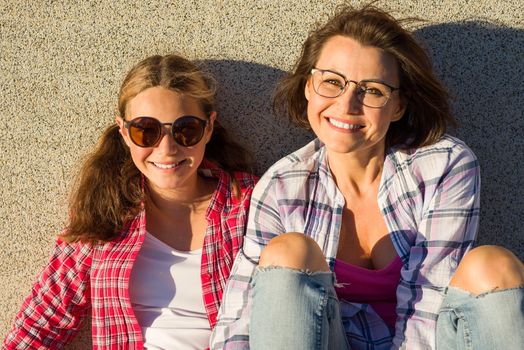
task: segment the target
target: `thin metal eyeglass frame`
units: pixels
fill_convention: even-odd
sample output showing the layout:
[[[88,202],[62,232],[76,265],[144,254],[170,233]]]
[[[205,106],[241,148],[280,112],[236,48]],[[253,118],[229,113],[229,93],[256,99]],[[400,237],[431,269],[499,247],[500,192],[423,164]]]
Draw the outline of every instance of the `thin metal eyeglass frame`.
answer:
[[[170,126],[171,135],[174,141],[179,145],[183,147],[191,147],[199,143],[203,137],[205,129],[209,124],[209,120],[202,119],[195,116],[188,115],[182,116],[173,122],[169,123],[162,123],[157,119],[153,117],[145,116],[141,116],[134,119],[133,120],[140,118],[148,118],[156,120],[161,126]],[[176,141],[174,131],[174,124],[178,121],[187,117],[193,118],[198,120],[201,125],[203,125],[203,130],[202,135],[198,141],[190,146],[186,146],[181,144]],[[131,132],[129,131],[132,121],[128,121],[124,120],[124,127],[127,129],[129,137],[133,143],[139,147],[146,148],[156,147],[164,134],[164,128],[161,128],[161,132],[158,138],[152,146],[142,146],[135,142],[131,136]]]
[[[336,96],[325,96],[319,93],[316,88],[314,83],[313,85],[314,91],[320,96],[327,98],[336,98],[342,95],[346,91],[348,86],[351,82],[355,83],[357,87],[363,82],[372,82],[381,84],[385,86],[390,89],[390,93],[387,97],[386,101],[380,106],[371,106],[364,104],[363,99],[360,94],[357,93],[358,99],[363,105],[372,108],[381,108],[385,106],[389,102],[390,98],[394,91],[400,90],[400,87],[394,87],[381,81],[372,79],[357,81],[352,80],[348,79],[342,74],[338,72],[330,70],[325,70],[316,68],[312,68],[310,72],[312,76],[316,72],[322,73],[327,72],[335,74],[341,77],[344,81],[344,86]]]

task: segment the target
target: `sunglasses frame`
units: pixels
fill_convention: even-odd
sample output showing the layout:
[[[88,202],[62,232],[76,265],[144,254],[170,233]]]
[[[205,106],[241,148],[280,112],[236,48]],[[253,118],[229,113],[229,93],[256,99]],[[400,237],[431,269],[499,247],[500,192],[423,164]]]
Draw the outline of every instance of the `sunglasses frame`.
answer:
[[[173,122],[169,123],[164,123],[157,119],[153,117],[147,116],[141,116],[133,119],[129,121],[123,120],[124,126],[127,130],[128,135],[130,140],[137,146],[143,148],[147,148],[156,147],[162,138],[164,134],[164,126],[170,126],[171,135],[174,141],[179,145],[183,147],[191,147],[199,143],[202,139],[205,133],[205,128],[209,125],[210,121],[209,120],[190,115],[185,115],[178,118]],[[157,122],[161,127],[159,136],[151,146],[147,146],[138,144],[133,138],[130,129],[133,125],[133,121],[136,121],[142,118],[152,119]],[[199,122],[202,128],[202,133],[200,137],[197,141],[189,145],[185,145],[178,142],[175,136],[175,130],[176,124],[188,119],[197,120]]]

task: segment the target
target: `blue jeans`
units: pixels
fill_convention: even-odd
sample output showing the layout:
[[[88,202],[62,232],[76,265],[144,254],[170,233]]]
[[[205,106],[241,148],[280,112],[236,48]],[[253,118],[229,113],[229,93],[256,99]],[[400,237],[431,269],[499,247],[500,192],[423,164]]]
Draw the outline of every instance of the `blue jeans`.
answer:
[[[257,268],[252,284],[253,300],[250,324],[250,348],[254,350],[299,350],[350,350],[342,322],[339,304],[334,287],[334,275],[329,272],[310,272],[278,267]],[[437,321],[436,348],[440,350],[499,350],[524,349],[524,287],[490,292],[475,296],[453,287],[448,287]]]
[[[440,310],[437,325],[437,349],[476,350],[503,350],[524,349],[524,287],[493,291],[474,296],[458,288],[447,287],[446,296]]]
[[[257,268],[252,284],[253,290],[253,302],[250,326],[250,349],[255,350],[295,350],[349,350],[341,317],[339,304],[334,287],[334,275],[330,272],[309,272],[277,267]]]

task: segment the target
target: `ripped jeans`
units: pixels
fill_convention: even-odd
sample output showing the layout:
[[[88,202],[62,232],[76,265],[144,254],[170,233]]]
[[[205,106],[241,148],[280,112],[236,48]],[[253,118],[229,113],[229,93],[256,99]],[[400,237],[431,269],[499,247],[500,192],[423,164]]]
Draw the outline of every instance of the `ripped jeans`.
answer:
[[[250,324],[250,350],[347,350],[351,349],[347,339],[341,317],[339,302],[334,289],[334,278],[331,272],[317,272],[313,273],[280,267],[257,268],[252,284],[253,301]],[[436,350],[499,350],[524,349],[524,287],[495,291],[475,296],[456,288],[449,287],[440,311],[437,323]]]
[[[257,268],[252,284],[253,292],[253,305],[250,324],[250,349],[255,350],[289,350],[298,349],[305,350],[310,349],[349,350],[341,317],[339,304],[334,287],[334,275],[329,272],[317,272],[311,273],[292,269],[277,267]]]
[[[524,349],[524,287],[492,291],[475,296],[463,290],[449,286],[446,291],[446,296],[440,309],[437,325],[437,332],[436,337],[437,349],[476,350],[519,350]]]

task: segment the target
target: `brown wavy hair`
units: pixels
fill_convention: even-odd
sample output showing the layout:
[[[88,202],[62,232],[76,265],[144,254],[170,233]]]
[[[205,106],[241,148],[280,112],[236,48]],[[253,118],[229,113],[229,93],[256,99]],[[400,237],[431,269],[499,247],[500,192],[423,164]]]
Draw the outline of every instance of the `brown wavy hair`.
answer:
[[[291,121],[302,128],[311,129],[307,117],[307,101],[304,94],[304,89],[310,75],[311,69],[315,67],[324,44],[331,38],[339,35],[349,37],[364,45],[377,47],[392,55],[399,65],[400,95],[408,107],[400,120],[390,124],[386,137],[386,147],[408,148],[429,145],[437,142],[446,131],[447,126],[456,126],[456,122],[451,112],[447,90],[434,74],[429,56],[409,31],[402,26],[419,20],[414,18],[397,19],[373,5],[369,4],[359,10],[348,6],[341,7],[325,24],[319,25],[311,31],[302,47],[301,54],[292,71],[278,83],[273,96],[273,108],[277,114],[287,114]]]
[[[113,124],[104,131],[92,153],[88,155],[81,168],[70,196],[69,205],[70,218],[68,226],[60,238],[66,241],[101,242],[108,241],[116,237],[139,211],[147,193],[144,189],[141,173],[132,161],[129,150],[119,132],[118,125]],[[178,55],[155,55],[142,60],[129,71],[121,86],[118,101],[118,115],[125,119],[127,103],[141,92],[152,87],[161,86],[194,98],[198,101],[203,112],[207,115],[216,110],[214,79],[190,61]],[[232,138],[220,123],[215,120],[212,136],[206,147],[204,157],[209,161],[214,162],[229,173],[252,170],[252,158],[249,152]]]

